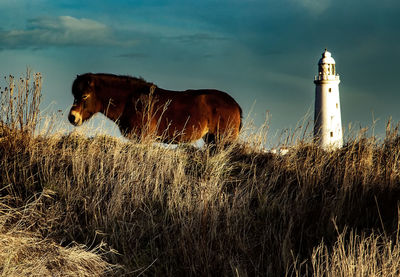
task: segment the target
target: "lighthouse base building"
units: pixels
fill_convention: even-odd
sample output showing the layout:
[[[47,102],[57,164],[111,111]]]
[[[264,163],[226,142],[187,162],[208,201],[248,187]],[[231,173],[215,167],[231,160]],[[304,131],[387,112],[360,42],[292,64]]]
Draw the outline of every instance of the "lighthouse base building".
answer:
[[[336,66],[335,61],[332,57],[330,52],[325,49],[325,50],[318,64],[318,75],[313,79],[316,86],[315,91],[315,102],[314,125],[314,138],[319,145],[325,149],[333,149],[342,147],[343,143],[343,136],[341,118],[340,100],[339,93],[339,86],[340,80],[339,75],[336,74]]]

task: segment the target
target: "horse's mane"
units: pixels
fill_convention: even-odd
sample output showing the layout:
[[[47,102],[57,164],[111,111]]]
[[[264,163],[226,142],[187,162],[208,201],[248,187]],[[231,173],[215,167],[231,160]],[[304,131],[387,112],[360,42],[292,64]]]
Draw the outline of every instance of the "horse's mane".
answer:
[[[111,79],[122,81],[127,81],[148,85],[153,85],[153,83],[147,81],[143,78],[141,76],[137,77],[132,76],[128,75],[118,75],[106,73],[98,73],[94,74],[92,73],[88,73],[92,76],[97,76],[113,80]]]
[[[86,74],[78,75],[76,81],[80,80],[93,79],[101,81],[113,82],[123,84],[128,84],[142,87],[143,86],[150,86],[155,85],[152,83],[147,81],[141,77],[137,77],[126,75],[118,75],[106,73],[84,73]]]

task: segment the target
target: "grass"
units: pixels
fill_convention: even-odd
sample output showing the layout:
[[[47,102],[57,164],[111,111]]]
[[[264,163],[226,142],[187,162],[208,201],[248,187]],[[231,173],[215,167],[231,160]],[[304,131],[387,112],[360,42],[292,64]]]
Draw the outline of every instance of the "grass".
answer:
[[[119,275],[138,276],[214,275],[241,276],[395,276],[399,274],[398,213],[398,201],[400,197],[400,169],[399,165],[400,141],[397,129],[389,126],[386,138],[382,141],[363,136],[350,139],[343,148],[330,152],[324,151],[307,139],[297,141],[285,156],[266,153],[255,147],[260,141],[243,141],[214,153],[207,147],[200,149],[185,145],[172,149],[149,142],[123,141],[107,136],[86,137],[75,132],[68,134],[36,135],[35,128],[38,124],[38,101],[31,105],[40,90],[35,78],[27,85],[13,92],[28,95],[19,102],[17,98],[10,97],[10,90],[3,90],[1,101],[0,150],[0,275],[29,276],[33,272],[40,272],[41,276],[56,276],[61,272],[72,276]],[[29,116],[18,116],[22,110]]]
[[[14,233],[7,232],[0,235],[0,260],[2,261],[1,276],[81,276],[99,276],[106,271],[106,264],[98,254],[88,250],[81,246],[63,247],[57,245],[54,241],[43,239],[31,233],[22,233],[18,232]]]

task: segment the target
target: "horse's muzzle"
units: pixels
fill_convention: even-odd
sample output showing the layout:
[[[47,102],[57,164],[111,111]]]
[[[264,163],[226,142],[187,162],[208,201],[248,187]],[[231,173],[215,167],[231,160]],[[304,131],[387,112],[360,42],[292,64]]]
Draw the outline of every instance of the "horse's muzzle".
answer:
[[[74,126],[78,126],[82,124],[82,119],[81,115],[77,112],[72,110],[69,114],[68,119],[72,125],[73,124]]]

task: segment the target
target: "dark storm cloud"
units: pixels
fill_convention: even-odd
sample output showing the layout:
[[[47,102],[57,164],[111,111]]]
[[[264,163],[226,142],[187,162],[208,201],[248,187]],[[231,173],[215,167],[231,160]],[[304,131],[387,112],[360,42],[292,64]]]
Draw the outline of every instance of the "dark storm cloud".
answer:
[[[23,29],[5,30],[0,30],[0,48],[5,49],[33,49],[50,47],[77,46],[126,46],[133,45],[134,41],[120,40],[116,39],[112,29],[100,22],[94,20],[83,18],[76,18],[69,16],[60,16],[58,17],[41,17],[28,20],[27,27]]]
[[[166,37],[166,39],[169,39],[178,41],[184,43],[193,43],[206,42],[221,41],[225,41],[229,39],[227,37],[206,33],[196,33],[194,34],[180,35],[176,36]]]
[[[148,54],[142,53],[138,53],[135,52],[131,53],[126,53],[115,56],[121,58],[137,59],[148,58],[149,56]]]

